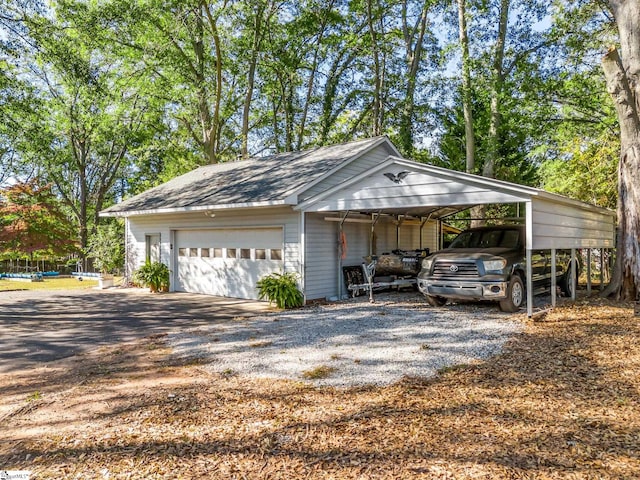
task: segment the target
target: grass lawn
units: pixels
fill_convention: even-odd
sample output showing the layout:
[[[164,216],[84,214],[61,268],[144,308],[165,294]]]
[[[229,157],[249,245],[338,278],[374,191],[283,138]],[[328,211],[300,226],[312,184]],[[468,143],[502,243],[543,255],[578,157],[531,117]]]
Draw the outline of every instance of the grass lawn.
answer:
[[[4,291],[27,290],[35,290],[86,289],[98,286],[98,280],[94,279],[84,278],[81,282],[76,278],[61,278],[45,277],[42,282],[36,282],[13,280],[5,279],[7,278],[0,279],[0,292]],[[116,286],[122,280],[118,277],[116,279]]]
[[[212,374],[196,363],[188,364],[172,356],[161,336],[93,352],[36,370],[0,377],[0,468],[32,471],[37,478],[228,479],[640,479],[640,320],[629,305],[595,302],[560,307],[536,323],[518,315],[527,328],[511,340],[501,354],[476,364],[445,369],[433,379],[409,378],[389,387],[319,388],[300,382],[242,378],[232,373]]]

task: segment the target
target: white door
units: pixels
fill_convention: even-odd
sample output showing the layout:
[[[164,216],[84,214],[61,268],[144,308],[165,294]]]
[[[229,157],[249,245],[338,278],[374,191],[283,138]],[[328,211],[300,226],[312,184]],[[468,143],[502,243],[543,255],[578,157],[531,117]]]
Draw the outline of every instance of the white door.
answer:
[[[145,236],[146,244],[146,259],[144,260],[151,262],[151,263],[160,262],[160,243],[161,239],[160,234],[151,234]]]
[[[258,299],[258,293],[256,285],[261,277],[271,273],[283,271],[283,228],[256,228],[244,228],[185,230],[176,231],[175,241],[176,249],[176,281],[175,290],[179,291],[239,298]]]

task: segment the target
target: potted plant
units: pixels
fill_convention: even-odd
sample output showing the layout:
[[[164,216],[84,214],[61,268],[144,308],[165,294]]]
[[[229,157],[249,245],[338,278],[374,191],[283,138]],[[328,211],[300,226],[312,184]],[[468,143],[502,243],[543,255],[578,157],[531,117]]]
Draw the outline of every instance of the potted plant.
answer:
[[[262,277],[257,283],[258,290],[260,299],[267,299],[271,304],[275,303],[279,309],[284,309],[300,307],[304,304],[304,297],[298,288],[297,281],[297,274],[288,272],[286,273],[275,273]]]
[[[168,291],[169,283],[169,269],[164,263],[147,261],[144,265],[134,272],[134,278],[135,282],[140,284],[149,288],[152,293],[164,291]]]

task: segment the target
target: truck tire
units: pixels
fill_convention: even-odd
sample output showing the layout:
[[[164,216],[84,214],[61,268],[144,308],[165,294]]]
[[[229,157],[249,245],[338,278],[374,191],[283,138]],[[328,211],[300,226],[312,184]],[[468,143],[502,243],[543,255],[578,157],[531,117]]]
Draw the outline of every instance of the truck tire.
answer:
[[[523,282],[519,275],[513,275],[511,278],[507,287],[507,299],[500,301],[500,307],[501,311],[513,313],[518,311],[525,301],[525,290]]]
[[[424,295],[427,302],[430,306],[437,307],[441,307],[445,305],[447,301],[447,299],[443,297],[430,295]]]
[[[566,272],[561,279],[559,283],[560,288],[563,295],[567,297],[572,297],[572,292],[574,288],[573,278],[576,278],[576,281],[579,274],[578,264],[574,263],[575,276],[573,277],[571,275],[571,265],[569,265]]]

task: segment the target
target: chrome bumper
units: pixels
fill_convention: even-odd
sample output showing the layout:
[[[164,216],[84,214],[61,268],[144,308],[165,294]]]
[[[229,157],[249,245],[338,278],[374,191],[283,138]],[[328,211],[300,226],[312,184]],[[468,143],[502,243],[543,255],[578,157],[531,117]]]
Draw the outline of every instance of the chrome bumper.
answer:
[[[420,291],[423,295],[439,296],[449,298],[459,299],[480,300],[484,299],[491,300],[499,300],[507,298],[507,282],[486,282],[472,281],[468,282],[428,279],[430,280],[418,279],[417,284]]]

